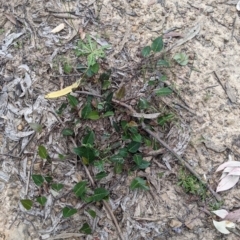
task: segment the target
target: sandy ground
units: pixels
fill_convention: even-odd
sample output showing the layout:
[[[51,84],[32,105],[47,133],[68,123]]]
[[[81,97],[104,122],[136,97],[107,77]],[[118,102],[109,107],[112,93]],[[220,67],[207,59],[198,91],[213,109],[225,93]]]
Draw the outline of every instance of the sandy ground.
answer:
[[[175,64],[173,69],[167,71],[170,82],[176,86],[180,95],[189,106],[192,112],[168,102],[177,110],[179,115],[191,129],[191,139],[183,156],[201,176],[205,176],[212,187],[216,189],[219,176],[213,173],[217,166],[231,157],[238,161],[240,154],[240,127],[239,114],[240,74],[239,70],[240,62],[240,22],[239,15],[234,4],[221,1],[196,1],[192,3],[186,0],[178,1],[169,0],[156,2],[148,0],[137,1],[133,0],[128,2],[103,0],[104,1],[85,1],[91,10],[80,12],[80,19],[72,19],[73,23],[80,26],[85,24],[86,14],[90,20],[92,14],[98,14],[99,24],[92,23],[86,26],[85,32],[97,33],[111,45],[113,50],[109,55],[109,64],[123,72],[126,65],[136,63],[140,61],[139,53],[142,47],[150,43],[152,39],[171,30],[186,35],[192,28],[199,25],[200,29],[199,33],[192,39],[170,51],[170,57],[179,52],[185,52],[189,57],[189,63],[184,68]],[[115,213],[120,212],[119,222],[123,233],[131,239],[200,239],[204,240],[215,239],[240,239],[235,234],[223,235],[217,232],[212,223],[212,218],[203,209],[210,210],[208,205],[198,200],[193,200],[177,184],[176,174],[179,168],[176,164],[171,172],[160,168],[156,165],[152,165],[149,174],[155,183],[154,194],[143,192],[130,193],[123,187],[130,182],[129,176],[112,190]],[[67,7],[73,11],[81,9],[74,0],[66,3],[51,0],[44,5],[42,1],[30,1],[25,6],[16,1],[0,3],[1,9],[0,42],[11,32],[20,32],[28,27],[27,33],[19,37],[16,44],[11,46],[9,52],[13,55],[11,59],[2,58],[0,83],[2,88],[11,81],[8,77],[16,78],[24,75],[18,67],[25,63],[30,69],[33,82],[30,89],[33,89],[32,102],[39,96],[59,87],[63,82],[62,78],[56,85],[49,82],[51,78],[56,72],[49,59],[59,53],[63,54],[67,52],[75,40],[69,40],[72,32],[66,33],[61,42],[53,41],[42,34],[48,26],[52,28],[62,22],[64,18],[58,18],[51,13],[47,12],[45,8],[60,11],[62,6]],[[54,222],[52,218],[43,221],[42,217],[28,214],[24,215],[19,205],[19,199],[23,197],[26,185],[17,174],[19,160],[1,155],[0,194],[0,239],[8,240],[27,239],[40,239],[41,234],[49,240],[52,233],[56,235],[69,230],[72,222],[81,221],[81,216],[65,222],[66,226],[51,232],[42,234],[40,230],[47,229]],[[103,225],[96,226],[96,233],[92,236],[84,237],[72,235],[69,239],[118,239],[113,223],[105,219]],[[229,210],[239,208],[240,194],[239,184],[233,189],[221,194],[224,200],[223,208]],[[14,142],[8,139],[5,123],[2,123],[0,135],[1,145],[1,153],[7,153],[19,140]],[[26,164],[33,158],[34,147],[38,140],[29,147],[29,155],[22,155],[22,161],[27,157]],[[133,90],[143,84],[141,79],[133,79],[132,86]],[[168,38],[164,40],[169,47],[178,40],[174,38]],[[25,122],[17,115],[13,123],[18,125]],[[155,176],[165,170],[164,178],[159,179]],[[16,24],[17,16],[25,24]],[[78,226],[73,224],[71,230],[77,232]],[[69,77],[67,84],[74,81],[74,77]],[[58,102],[52,103],[51,107],[57,106]],[[128,82],[124,77],[119,82]],[[116,181],[120,182],[121,178],[116,177]],[[21,107],[32,101],[28,100]],[[208,201],[214,203],[214,198]],[[50,123],[45,119],[46,125]]]

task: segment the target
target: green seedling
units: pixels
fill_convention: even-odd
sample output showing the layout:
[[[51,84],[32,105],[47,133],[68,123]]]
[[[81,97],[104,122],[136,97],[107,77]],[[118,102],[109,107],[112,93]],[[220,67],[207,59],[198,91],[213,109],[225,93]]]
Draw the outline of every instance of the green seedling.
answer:
[[[198,195],[202,200],[206,199],[207,195],[207,190],[205,186],[201,183],[199,181],[196,177],[186,172],[185,170],[181,169],[179,173],[179,177],[178,184],[180,186],[182,186],[186,193],[190,193],[194,195]]]

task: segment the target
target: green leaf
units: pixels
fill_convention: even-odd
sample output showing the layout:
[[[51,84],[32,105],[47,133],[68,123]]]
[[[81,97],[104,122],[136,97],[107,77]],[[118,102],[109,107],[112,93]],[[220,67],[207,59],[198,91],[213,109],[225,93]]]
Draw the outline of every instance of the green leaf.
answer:
[[[114,155],[111,157],[110,158],[111,161],[114,162],[123,163],[124,161],[123,157],[121,155],[115,154],[117,155]]]
[[[94,76],[95,73],[92,71],[91,70],[90,68],[89,68],[86,73],[87,77],[92,78],[90,77]]]
[[[140,165],[142,163],[143,159],[142,155],[138,154],[135,154],[133,158],[135,163],[138,165]]]
[[[120,149],[119,150],[118,155],[119,155],[124,158],[126,158],[128,156],[128,152],[127,148],[122,148]]]
[[[107,112],[102,116],[105,117],[114,116],[114,112],[113,111],[109,111]]]
[[[120,132],[120,128],[118,123],[114,121],[113,122],[113,128],[114,128],[116,132]]]
[[[89,112],[87,116],[86,115],[86,119],[97,120],[100,118],[99,113],[95,110],[90,112]]]
[[[91,216],[91,217],[95,218],[97,215],[95,211],[90,209],[89,208],[88,212]]]
[[[43,176],[41,175],[32,175],[32,178],[34,182],[37,186],[41,186],[43,184],[44,180]]]
[[[89,161],[87,162],[91,164],[95,159],[97,155],[95,149],[91,148],[93,147],[82,146],[80,147],[74,148],[74,151],[78,156],[86,158],[86,160]]]
[[[21,202],[21,203],[26,210],[30,210],[32,208],[33,202],[31,200],[27,199],[23,199],[19,201]]]
[[[114,163],[114,170],[115,174],[119,174],[122,173],[123,168],[123,164],[119,162],[115,162],[117,163]]]
[[[43,159],[48,159],[49,155],[48,157],[48,153],[45,147],[41,145],[38,147],[38,155]]]
[[[65,156],[62,154],[58,154],[59,159],[61,160],[65,160],[66,156]]]
[[[73,68],[72,67],[69,63],[65,62],[63,67],[64,73],[68,74],[71,73]]]
[[[50,183],[53,179],[51,176],[46,176],[43,178],[47,181],[46,182]]]
[[[77,70],[81,72],[85,72],[87,70],[87,66],[84,65],[80,63],[78,65],[77,63],[76,70]]]
[[[42,197],[37,197],[37,201],[40,205],[44,206],[47,201],[47,198],[44,196],[40,196]]]
[[[95,135],[93,131],[91,130],[88,131],[88,132],[84,137],[82,141],[83,144],[87,144],[92,145],[94,144]]]
[[[99,171],[103,172],[104,170],[104,162],[101,160],[97,161],[94,161],[94,165]]]
[[[136,153],[138,150],[141,144],[141,143],[133,141],[127,146],[128,151],[131,153]]]
[[[87,103],[83,108],[81,112],[81,116],[83,119],[87,119],[88,114],[92,111],[92,109],[90,103]]]
[[[73,190],[77,197],[83,198],[85,196],[86,190],[87,181],[82,181],[78,183],[74,186]]]
[[[142,136],[138,133],[133,133],[132,135],[131,133],[131,138],[133,141],[141,143],[142,141]]]
[[[68,207],[64,207],[62,210],[63,216],[65,218],[69,217],[75,214],[76,212],[77,214],[77,209],[72,208]]]
[[[69,94],[68,93],[67,98],[68,100],[70,105],[73,107],[77,107],[78,103],[78,99],[76,97]]]
[[[107,173],[103,171],[101,173],[100,171],[97,175],[96,173],[95,179],[99,180],[107,176]]]
[[[53,184],[51,185],[52,189],[58,192],[62,189],[64,185],[60,183],[55,183],[57,184]]]
[[[67,108],[67,104],[65,103],[64,102],[56,112],[58,115],[61,115],[66,108]]]
[[[162,75],[159,80],[159,81],[163,81],[163,82],[167,80],[167,76],[166,75]]]
[[[102,90],[107,90],[111,85],[111,81],[107,80],[104,80],[102,84]]]
[[[157,62],[157,66],[159,66],[170,67],[170,63],[168,61],[161,59]]]
[[[176,53],[173,58],[174,58],[175,61],[179,64],[183,66],[187,65],[188,63],[188,56],[184,53]]]
[[[66,128],[67,129],[63,129],[62,132],[61,132],[63,136],[71,136],[75,133],[74,132],[72,129]]]
[[[142,110],[150,108],[149,107],[149,102],[144,98],[140,98],[138,104],[138,108]]]
[[[109,191],[103,188],[97,188],[94,190],[94,194],[88,199],[92,201],[92,202],[96,202],[101,200],[105,198],[109,195]]]
[[[42,125],[41,125],[37,123],[29,123],[29,126],[36,132],[41,132],[42,130]]]
[[[164,46],[162,37],[159,37],[154,40],[153,41],[151,47],[151,49],[155,52],[160,52],[163,48],[163,44]]]
[[[134,160],[134,161],[139,169],[146,169],[150,164],[150,163],[144,160],[143,159],[142,155],[138,154],[136,154],[136,156],[135,154],[133,158]]]
[[[172,121],[174,118],[175,117],[174,114],[167,114],[163,116],[162,116],[157,119],[158,124],[161,126],[163,126],[168,122]]]
[[[82,227],[79,231],[82,233],[87,234],[92,234],[92,231],[88,223],[84,223]]]
[[[109,103],[111,103],[113,98],[113,92],[111,92],[107,95],[106,100],[106,102]]]
[[[149,56],[151,51],[151,47],[149,46],[145,46],[142,50],[141,52],[143,57],[145,57]]]
[[[173,91],[168,87],[163,87],[165,88],[156,89],[155,92],[157,96],[166,96],[172,93]]]
[[[143,179],[139,177],[136,177],[136,178],[132,180],[130,187],[131,190],[138,189],[149,190],[149,188],[146,184],[146,181]]]
[[[99,64],[97,63],[93,64],[95,65],[90,66],[90,70],[94,73],[96,73],[94,74],[98,73],[99,69]]]

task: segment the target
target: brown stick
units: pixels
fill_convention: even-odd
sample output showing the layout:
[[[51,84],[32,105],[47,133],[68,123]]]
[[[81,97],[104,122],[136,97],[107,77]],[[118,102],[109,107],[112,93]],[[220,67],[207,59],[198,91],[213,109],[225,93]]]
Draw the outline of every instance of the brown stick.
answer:
[[[219,194],[216,193],[207,183],[208,182],[203,181],[199,174],[193,170],[191,166],[183,159],[173,150],[170,147],[170,146],[157,136],[155,133],[148,129],[146,125],[142,122],[142,128],[154,138],[170,152],[173,156],[177,158],[177,160],[193,174],[202,184],[206,186],[215,198],[219,201],[223,200],[222,199]]]

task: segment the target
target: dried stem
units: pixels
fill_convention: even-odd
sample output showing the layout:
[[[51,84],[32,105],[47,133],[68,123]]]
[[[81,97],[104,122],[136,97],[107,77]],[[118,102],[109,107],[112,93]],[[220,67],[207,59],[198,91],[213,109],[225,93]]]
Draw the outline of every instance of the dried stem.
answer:
[[[149,129],[148,129],[146,125],[142,122],[142,128],[150,135],[154,138],[163,146],[175,157],[176,157],[178,161],[192,173],[202,184],[206,186],[215,198],[219,201],[223,200],[222,199],[219,194],[218,194],[212,189],[210,185],[209,185],[204,181],[202,179],[198,173],[194,171],[194,169],[183,159],[173,150],[170,148],[171,147],[156,135],[158,134],[156,134]]]

